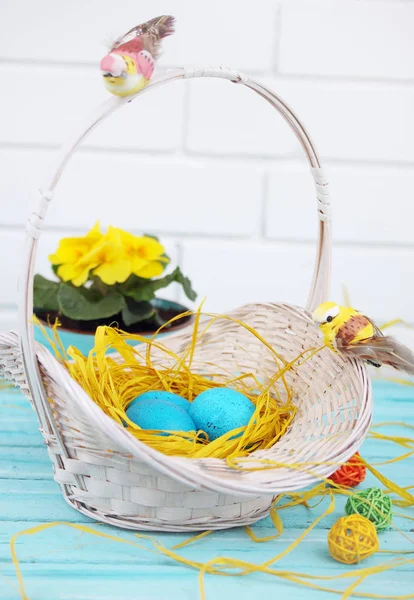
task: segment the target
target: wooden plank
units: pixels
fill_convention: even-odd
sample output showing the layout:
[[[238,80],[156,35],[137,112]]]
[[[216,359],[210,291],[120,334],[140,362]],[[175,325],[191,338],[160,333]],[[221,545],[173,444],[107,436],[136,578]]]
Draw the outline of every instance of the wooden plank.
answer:
[[[51,464],[44,463],[40,464],[22,463],[17,464],[15,463],[9,464],[5,463],[0,463],[0,479],[20,479],[25,478],[35,480],[44,479],[49,480],[52,476],[52,468]]]
[[[31,563],[44,564],[80,564],[84,570],[88,565],[101,564],[114,564],[114,553],[119,565],[131,564],[147,566],[161,564],[174,565],[174,561],[160,554],[146,551],[142,547],[152,548],[151,543],[138,539],[133,533],[93,524],[92,529],[138,544],[141,548],[115,542],[75,530],[67,526],[60,526],[32,535],[19,538],[16,547],[21,564]],[[219,555],[253,561],[258,564],[271,559],[283,551],[304,532],[300,529],[289,529],[278,539],[264,543],[252,543],[242,527],[234,530],[213,533],[195,544],[176,552],[180,555],[192,560],[196,555],[198,561],[207,561]],[[329,557],[326,542],[326,531],[317,530],[311,532],[303,542],[303,550],[298,547],[277,563],[284,568],[317,569],[316,573],[324,569],[335,570],[339,565]],[[9,538],[15,533],[42,523],[28,524],[22,521],[15,523],[5,523],[0,534],[0,563],[8,563],[10,559]],[[412,550],[412,544],[398,532],[390,530],[379,538],[384,550]],[[166,548],[170,548],[189,536],[180,534],[149,533],[150,537],[161,542]],[[376,553],[365,565],[379,564],[391,557]],[[270,535],[276,532],[269,526],[266,531],[260,530],[260,535]],[[404,565],[401,570],[412,570],[412,565]],[[320,546],[320,551],[316,553],[312,552],[313,546]]]
[[[80,597],[84,600],[97,600],[147,598],[165,600],[166,590],[171,598],[194,599],[198,597],[197,573],[156,553],[88,535],[61,525],[35,535],[18,538],[17,549],[29,600],[72,600]],[[150,546],[148,542],[139,541],[133,533],[97,524],[69,507],[64,501],[52,476],[52,468],[38,428],[35,414],[20,395],[2,391],[0,395],[0,594],[1,600],[19,600],[15,575],[11,561],[9,542],[13,534],[36,525],[58,521],[88,524],[94,529]],[[279,512],[285,526],[281,538],[268,543],[254,544],[242,528],[215,533],[179,552],[182,556],[203,562],[218,556],[225,556],[256,563],[267,561],[288,547],[327,507],[327,499],[311,510],[301,506]],[[327,530],[344,512],[345,497],[335,497],[335,512],[322,520],[300,545],[278,563],[277,568],[306,572],[316,575],[337,575],[356,568],[338,564],[329,557],[326,541]],[[266,594],[286,598],[293,594],[295,599],[317,600],[324,594],[263,575],[251,575],[247,578],[223,578],[207,576],[206,581],[207,600],[238,596],[238,600],[251,600],[252,595]],[[413,388],[376,382],[374,386],[375,398],[375,420],[398,420],[413,423]],[[372,594],[395,596],[412,592],[412,563],[368,579],[359,589]],[[380,545],[383,550],[410,550],[413,544],[403,534],[413,539],[413,521],[395,517],[393,523],[396,527],[380,534]],[[377,462],[387,460],[406,451],[393,443],[367,439],[361,449],[361,454],[369,461]],[[407,485],[408,476],[413,470],[413,458],[377,467],[383,474],[401,485]],[[167,548],[187,538],[186,534],[154,534]],[[258,537],[274,534],[274,528],[268,517],[254,526]],[[413,438],[412,430],[394,425],[377,430],[388,435],[405,435]],[[377,553],[361,566],[372,566],[388,560],[392,555]],[[361,488],[379,484],[370,473]],[[324,584],[343,588],[352,580]],[[414,517],[414,510],[396,510]]]
[[[183,600],[195,600],[199,599],[198,573],[191,570],[165,566],[143,570],[129,565],[123,566],[117,565],[108,569],[107,565],[94,565],[93,569],[85,571],[75,565],[72,570],[69,565],[59,565],[55,570],[53,565],[46,565],[41,569],[36,565],[25,565],[23,573],[27,592],[31,600],[73,600],[81,598],[83,600],[125,600],[138,599],[165,600],[167,590],[168,597]],[[206,600],[233,598],[240,600],[251,600],[252,596],[275,597],[286,599],[291,597],[301,600],[312,600],[324,597],[320,592],[286,582],[278,578],[260,574],[255,574],[248,577],[206,577]],[[412,592],[412,573],[398,571],[391,574],[386,572],[369,579],[358,587],[358,591],[378,594],[381,599],[387,595],[396,598],[396,590],[407,594]],[[342,589],[351,584],[353,579],[342,582],[321,582],[321,584]],[[18,593],[11,586],[1,600],[20,600]],[[13,574],[12,569],[4,569],[3,574],[11,578]],[[336,573],[328,574],[338,574],[346,570],[338,568]],[[320,549],[316,546],[315,553]]]

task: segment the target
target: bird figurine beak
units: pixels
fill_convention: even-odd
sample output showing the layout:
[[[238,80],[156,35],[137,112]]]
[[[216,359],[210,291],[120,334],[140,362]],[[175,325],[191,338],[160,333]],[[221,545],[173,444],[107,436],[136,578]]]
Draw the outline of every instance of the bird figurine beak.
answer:
[[[339,307],[336,303],[332,302],[325,302],[317,307],[312,314],[312,319],[316,324],[320,325],[326,322],[328,315],[337,316],[340,311]]]
[[[100,65],[101,72],[104,77],[114,77],[114,78],[123,76],[126,72],[126,68],[125,63],[121,56],[114,54],[108,54],[101,60]]]
[[[312,319],[316,324],[320,324],[322,321],[322,313],[323,311],[318,306],[312,313]]]

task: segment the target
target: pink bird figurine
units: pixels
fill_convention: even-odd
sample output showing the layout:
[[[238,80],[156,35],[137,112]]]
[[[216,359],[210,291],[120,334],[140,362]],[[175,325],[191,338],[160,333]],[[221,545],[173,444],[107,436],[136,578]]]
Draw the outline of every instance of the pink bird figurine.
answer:
[[[153,19],[143,24],[136,26],[115,41],[109,53],[101,60],[100,67],[106,87],[111,93],[120,96],[128,96],[136,93],[142,89],[149,83],[154,70],[155,62],[159,55],[161,40],[174,32],[175,17],[165,15]]]

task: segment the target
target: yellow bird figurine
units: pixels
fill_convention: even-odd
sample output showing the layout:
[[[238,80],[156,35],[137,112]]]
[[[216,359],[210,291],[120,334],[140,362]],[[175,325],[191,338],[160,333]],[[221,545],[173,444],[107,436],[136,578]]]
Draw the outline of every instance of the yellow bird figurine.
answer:
[[[325,343],[332,351],[363,360],[376,367],[388,365],[398,370],[414,375],[414,354],[410,349],[389,336],[385,336],[382,332],[369,318],[352,308],[345,307],[332,302],[325,302],[316,308],[312,314],[313,321],[318,324],[323,334]]]

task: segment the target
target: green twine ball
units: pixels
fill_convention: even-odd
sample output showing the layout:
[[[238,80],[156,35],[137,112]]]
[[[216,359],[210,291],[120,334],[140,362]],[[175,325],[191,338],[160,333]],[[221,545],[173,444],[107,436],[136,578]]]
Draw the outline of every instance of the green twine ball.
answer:
[[[389,496],[385,495],[379,488],[373,487],[355,493],[349,497],[345,506],[345,511],[347,515],[358,514],[370,520],[374,525],[377,531],[382,531],[386,529],[390,526],[392,519],[392,504]]]

